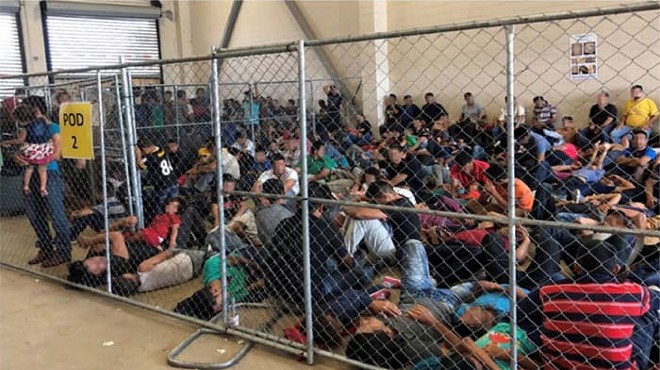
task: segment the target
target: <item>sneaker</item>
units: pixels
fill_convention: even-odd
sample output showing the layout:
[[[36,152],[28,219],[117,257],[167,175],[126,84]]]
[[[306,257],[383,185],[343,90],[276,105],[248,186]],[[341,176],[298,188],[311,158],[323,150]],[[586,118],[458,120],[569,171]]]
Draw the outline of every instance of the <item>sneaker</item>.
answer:
[[[370,297],[374,300],[388,300],[391,295],[391,292],[387,289],[382,289],[370,294]]]
[[[71,261],[71,257],[68,257],[57,254],[55,254],[48,259],[44,261],[41,265],[43,268],[50,268],[58,266],[62,264],[68,263]]]
[[[400,288],[401,286],[401,281],[398,279],[391,276],[385,276],[382,283],[386,288],[395,289]]]
[[[28,261],[28,264],[31,265],[40,264],[47,260],[51,258],[52,254],[46,252],[42,249],[40,249],[37,255],[33,258]]]

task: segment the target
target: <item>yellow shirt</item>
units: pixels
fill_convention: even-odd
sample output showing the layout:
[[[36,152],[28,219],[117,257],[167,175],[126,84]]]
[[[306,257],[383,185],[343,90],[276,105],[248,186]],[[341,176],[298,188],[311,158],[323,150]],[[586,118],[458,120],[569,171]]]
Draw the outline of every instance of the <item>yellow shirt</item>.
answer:
[[[624,113],[626,116],[626,125],[633,128],[638,128],[644,126],[647,122],[649,118],[658,114],[658,109],[655,103],[650,98],[646,97],[639,101],[635,101],[632,99],[628,100],[624,108]]]

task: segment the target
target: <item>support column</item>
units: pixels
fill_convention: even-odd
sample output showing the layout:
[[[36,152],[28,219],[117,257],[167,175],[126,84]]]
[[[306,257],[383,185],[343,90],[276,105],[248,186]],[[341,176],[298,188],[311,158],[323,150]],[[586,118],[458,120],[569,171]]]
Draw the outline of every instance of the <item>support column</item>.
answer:
[[[383,105],[384,99],[390,92],[389,65],[389,41],[381,39],[367,42],[367,50],[361,53],[362,63],[362,83],[361,94],[364,113],[369,121],[376,126],[374,129],[377,133],[377,127],[385,122]],[[379,32],[384,32],[388,30],[387,13],[387,0],[359,1],[360,34]]]

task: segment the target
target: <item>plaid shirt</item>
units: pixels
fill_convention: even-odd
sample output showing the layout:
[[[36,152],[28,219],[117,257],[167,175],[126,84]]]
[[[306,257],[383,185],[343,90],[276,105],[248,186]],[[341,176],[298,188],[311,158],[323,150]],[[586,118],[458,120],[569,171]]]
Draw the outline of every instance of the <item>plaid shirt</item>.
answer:
[[[538,108],[539,107],[534,107],[534,116],[537,117],[537,118],[539,122],[544,124],[545,125],[549,125],[550,118],[554,115],[556,115],[557,111],[556,107],[552,105],[548,104],[547,104],[542,107]]]

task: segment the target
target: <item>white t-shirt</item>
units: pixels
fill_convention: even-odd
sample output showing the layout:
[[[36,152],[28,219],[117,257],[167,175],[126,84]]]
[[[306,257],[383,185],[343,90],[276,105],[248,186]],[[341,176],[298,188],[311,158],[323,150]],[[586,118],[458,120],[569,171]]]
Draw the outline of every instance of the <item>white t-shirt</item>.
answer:
[[[186,253],[180,253],[158,264],[150,272],[137,272],[141,283],[138,289],[141,292],[145,292],[181,284],[192,279],[194,274],[193,264],[191,259]]]
[[[241,146],[238,142],[235,142],[232,146],[232,148],[235,148],[241,151],[248,151],[253,158],[255,155],[256,150],[254,142],[248,139],[246,143],[245,147]]]
[[[233,178],[237,180],[240,179],[240,167],[238,161],[235,156],[228,152],[228,150],[223,148],[222,151],[222,163],[223,173],[232,175]]]
[[[295,180],[295,183],[291,190],[294,195],[298,195],[300,190],[299,185],[299,178],[298,173],[294,170],[288,167],[286,167],[283,175],[279,178],[285,185],[287,181]],[[261,187],[267,180],[273,179],[278,177],[274,175],[274,174],[272,169],[262,173],[259,177],[257,181]]]
[[[397,187],[393,187],[394,192],[410,201],[410,203],[415,207],[417,203],[414,195],[411,190],[405,188]],[[367,190],[368,186],[367,184],[362,184],[362,190],[365,191]]]
[[[520,116],[526,116],[526,112],[524,107],[521,105],[519,105],[515,107],[514,111],[515,113],[514,118]],[[504,121],[506,120],[507,112],[507,107],[503,107],[498,118],[499,121]]]

